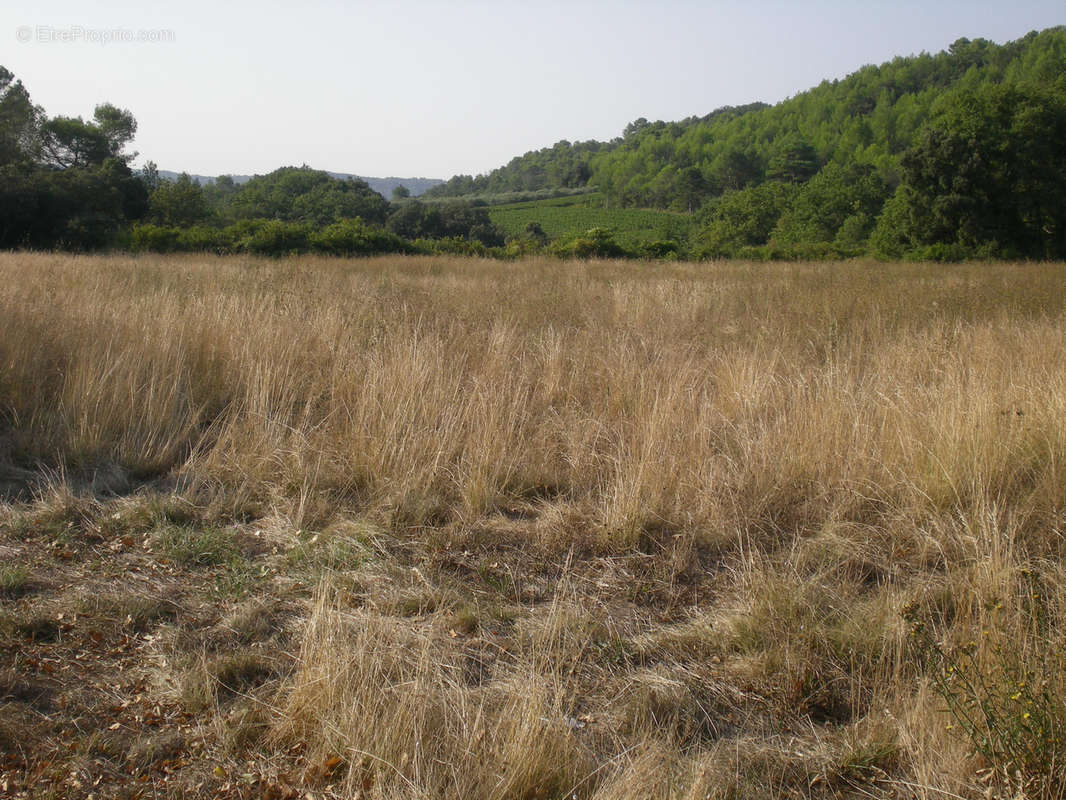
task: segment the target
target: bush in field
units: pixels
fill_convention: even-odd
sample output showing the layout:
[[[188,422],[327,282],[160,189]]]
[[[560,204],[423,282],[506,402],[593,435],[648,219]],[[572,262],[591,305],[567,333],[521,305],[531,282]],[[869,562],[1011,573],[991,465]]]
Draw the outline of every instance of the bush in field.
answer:
[[[360,179],[338,179],[321,170],[304,167],[283,167],[267,175],[253,177],[230,196],[223,210],[224,218],[252,219],[267,218],[324,225],[344,219],[357,217],[374,222],[384,222],[389,206],[388,202]]]
[[[238,249],[245,252],[264,255],[287,255],[292,253],[305,252],[309,247],[312,228],[304,223],[290,223],[277,220],[270,220],[262,224],[247,236],[237,242]]]
[[[327,254],[343,256],[366,255],[379,253],[402,252],[411,252],[412,246],[401,237],[382,229],[368,226],[359,218],[337,222],[311,234],[310,245],[313,250]]]
[[[419,252],[447,255],[454,255],[480,257],[491,257],[496,252],[478,240],[472,240],[459,236],[454,236],[437,239],[427,239],[421,238],[414,241],[413,246]]]
[[[147,251],[161,253],[171,252],[182,248],[179,247],[180,229],[162,226],[149,223],[133,225],[129,235],[130,248],[136,251]]]
[[[306,224],[262,219],[242,220],[223,228],[200,225],[184,228],[144,224],[134,225],[129,235],[129,247],[135,251],[166,252],[213,252],[222,254],[242,252],[276,256],[310,252],[342,256],[415,252],[414,246],[402,238],[356,218],[337,222],[320,229]]]
[[[1061,621],[1048,597],[1050,586],[1040,572],[1024,567],[1017,571],[1005,596],[990,603],[980,639],[951,644],[947,630],[934,630],[931,622],[922,618],[918,603],[908,604],[901,613],[911,624],[911,636],[928,670],[933,690],[941,697],[952,720],[946,727],[967,738],[973,750],[987,760],[1002,783],[1023,790],[1017,796],[1037,798],[1060,798],[1066,775],[1062,753],[1066,751],[1066,684],[1063,677],[1063,657],[1059,643]]]
[[[582,236],[558,244],[555,249],[556,254],[563,257],[570,257],[582,259],[595,258],[616,258],[626,256],[626,251],[616,242],[612,231],[604,228],[592,228]]]
[[[228,229],[220,229],[205,225],[197,225],[179,230],[178,243],[178,249],[184,252],[213,252],[221,254],[233,252],[233,239]]]
[[[639,253],[642,257],[650,259],[671,260],[677,260],[681,254],[681,245],[675,241],[665,240],[657,240],[643,243],[639,249]]]
[[[182,173],[175,181],[161,180],[156,188],[150,193],[148,216],[152,221],[163,225],[174,226],[193,225],[210,217],[210,211],[206,203],[203,190],[199,183],[193,181],[187,173]]]
[[[771,236],[772,242],[791,245],[834,242],[841,230],[847,224],[844,238],[858,246],[864,243],[889,193],[884,181],[870,165],[856,164],[845,167],[838,164],[829,164],[802,186],[791,206],[780,218]]]
[[[699,258],[733,257],[744,257],[740,252],[747,247],[756,247],[765,243],[784,212],[788,209],[798,190],[795,185],[776,182],[768,182],[751,188],[729,192],[709,204],[701,214],[704,224],[697,235],[698,245],[696,253]]]
[[[465,201],[450,200],[442,203],[426,204],[415,201],[406,201],[396,206],[385,224],[390,232],[408,239],[436,239],[461,238],[478,242],[486,246],[503,246],[503,235],[490,218],[487,209]]]

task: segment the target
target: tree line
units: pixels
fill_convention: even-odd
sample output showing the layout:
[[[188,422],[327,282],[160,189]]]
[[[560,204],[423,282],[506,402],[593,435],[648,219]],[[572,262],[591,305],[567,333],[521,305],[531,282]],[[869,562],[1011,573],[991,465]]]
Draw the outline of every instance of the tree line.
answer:
[[[281,168],[238,185],[226,175],[205,186],[183,173],[174,181],[163,179],[152,161],[136,172],[130,165],[136,154],[125,151],[137,132],[136,120],[130,112],[105,103],[97,106],[91,119],[47,115],[10,71],[0,66],[0,248],[92,250],[111,247],[158,251],[200,251],[282,254],[307,251],[346,255],[386,252],[481,252],[505,243],[483,207],[462,198],[427,205],[398,193],[391,204],[361,179],[340,179],[306,166]]]
[[[173,181],[160,180],[151,162],[143,172],[150,192],[147,212],[143,220],[131,228],[129,244],[133,249],[160,251],[210,250],[222,253],[243,252],[279,254],[310,251],[344,255],[354,255],[384,252],[479,252],[484,248],[504,245],[503,236],[491,222],[485,208],[463,199],[429,205],[408,197],[404,191],[396,191],[390,203],[361,179],[340,179],[309,167],[284,167],[237,185],[226,175],[205,186],[183,174]]]
[[[131,112],[107,104],[97,106],[91,119],[46,115],[12,73],[0,66],[0,247],[95,249],[104,247],[270,253],[313,251],[347,254],[379,252],[462,252],[503,255],[550,249],[534,229],[506,240],[489,215],[487,203],[596,191],[606,208],[668,209],[690,221],[685,241],[663,241],[656,248],[681,257],[816,258],[874,255],[886,258],[1066,258],[1066,27],[1056,27],[1002,45],[961,38],[943,52],[896,59],[823,84],[773,106],[757,102],[675,122],[635,120],[612,142],[561,142],[525,154],[484,176],[457,175],[416,201],[398,190],[390,203],[360,179],[341,179],[308,167],[285,167],[238,185],[226,175],[205,186],[183,175],[175,181],[162,180],[153,164],[134,172],[127,149],[138,127]],[[611,231],[597,231],[580,247],[595,254],[626,254],[607,244]]]

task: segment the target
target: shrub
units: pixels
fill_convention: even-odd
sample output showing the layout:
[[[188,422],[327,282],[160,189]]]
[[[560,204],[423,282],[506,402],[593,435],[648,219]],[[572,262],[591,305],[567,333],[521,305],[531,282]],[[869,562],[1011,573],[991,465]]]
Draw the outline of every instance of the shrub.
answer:
[[[178,249],[185,252],[213,252],[221,254],[233,252],[233,239],[229,234],[229,229],[219,229],[204,225],[197,225],[179,230],[178,243]]]
[[[564,257],[584,259],[595,258],[618,258],[628,254],[614,239],[613,231],[599,227],[590,229],[583,235],[571,240],[558,243],[554,249],[555,254]]]
[[[254,232],[238,241],[239,249],[251,253],[278,256],[308,251],[312,230],[306,223],[285,222],[278,220],[271,220],[263,223]]]
[[[133,225],[129,235],[130,248],[135,251],[146,251],[163,253],[177,250],[181,232],[175,228],[161,226],[149,223]]]
[[[338,221],[310,235],[310,246],[315,251],[333,255],[349,256],[396,252],[402,253],[411,252],[411,245],[401,237],[380,228],[368,226],[359,218]]]
[[[240,556],[240,551],[233,533],[224,529],[214,528],[201,529],[167,525],[154,532],[152,536],[153,549],[157,549],[165,557],[181,565],[190,567],[203,566],[213,566],[227,563]]]
[[[907,261],[930,261],[943,263],[958,262],[966,260],[974,255],[971,249],[963,245],[955,243],[948,244],[944,243],[936,243],[909,251],[905,256]]]
[[[418,240],[430,252],[441,254],[480,257],[487,257],[492,254],[491,250],[479,241],[456,236],[433,240]]]
[[[643,243],[638,251],[642,257],[651,259],[676,260],[680,257],[681,246],[677,242],[668,240],[657,240]]]

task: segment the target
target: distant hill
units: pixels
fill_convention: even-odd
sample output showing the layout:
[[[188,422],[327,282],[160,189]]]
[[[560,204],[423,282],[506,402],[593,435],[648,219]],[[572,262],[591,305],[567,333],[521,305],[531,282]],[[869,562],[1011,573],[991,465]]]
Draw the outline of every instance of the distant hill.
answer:
[[[673,122],[637,120],[627,125],[621,137],[606,141],[561,142],[523,155],[484,175],[456,175],[426,193],[429,198],[465,196],[492,202],[493,194],[595,190],[610,207],[660,208],[689,213],[716,201],[727,193],[772,182],[800,186],[828,167],[871,169],[884,184],[884,196],[892,193],[903,178],[900,158],[919,141],[921,132],[953,104],[967,105],[956,95],[987,92],[992,87],[1042,88],[1066,96],[1066,27],[1056,27],[999,46],[984,39],[958,39],[943,52],[899,57],[880,65],[866,65],[842,79],[829,80],[772,106],[761,102],[719,108],[706,115]],[[873,221],[886,197],[881,195],[861,210]],[[777,215],[761,226],[772,228]]]
[[[495,223],[512,231],[523,225],[546,233],[591,217],[588,203],[599,201],[604,210],[661,209],[691,216],[689,253],[698,258],[840,258],[872,253],[883,258],[954,260],[966,258],[1057,259],[1066,255],[1066,28],[1059,25],[1003,44],[960,38],[940,52],[899,57],[879,65],[866,65],[842,79],[829,80],[772,106],[761,103],[719,109],[707,115],[674,122],[636,120],[611,142],[562,142],[515,158],[484,176],[458,175],[428,192],[426,197],[461,196],[489,203],[520,191],[540,196],[596,190],[564,206],[540,202],[510,211],[496,210]],[[594,224],[619,236],[639,221],[605,216]]]
[[[418,178],[400,178],[396,177],[376,178],[343,173],[329,172],[330,176],[340,179],[355,178],[365,181],[372,189],[386,198],[390,198],[394,188],[400,185],[405,186],[413,197],[420,196],[429,189],[443,183],[442,179]],[[190,174],[190,178],[204,185],[214,184],[216,177]],[[159,170],[160,177],[170,180],[175,180],[181,173],[165,170]],[[243,184],[254,176],[248,175],[234,175],[230,176],[236,184]]]
[[[975,109],[996,91],[1028,91],[1040,88],[1060,96],[1066,94],[1062,80],[1066,66],[1066,27],[1056,27],[999,45],[984,39],[958,39],[941,52],[899,57],[883,64],[864,66],[841,80],[829,80],[774,105],[754,108],[748,113],[722,113],[695,122],[638,122],[631,125],[620,144],[591,158],[588,184],[597,188],[611,205],[694,210],[730,191],[774,182],[800,186],[829,167],[872,169],[891,193],[904,177],[901,159],[906,151],[920,142],[928,126],[943,127],[950,109]],[[864,211],[873,218],[880,211],[880,203]]]
[[[626,126],[622,136],[607,142],[561,140],[554,145],[514,157],[508,164],[478,176],[457,175],[426,192],[428,198],[460,197],[476,198],[492,204],[515,202],[509,195],[541,193],[545,199],[556,193],[573,194],[594,187],[592,164],[646,131],[665,125],[661,122],[650,123],[643,117]],[[743,106],[723,106],[701,117],[690,117],[672,125],[682,129],[712,122],[725,118],[733,118],[770,108],[766,103],[754,102]]]

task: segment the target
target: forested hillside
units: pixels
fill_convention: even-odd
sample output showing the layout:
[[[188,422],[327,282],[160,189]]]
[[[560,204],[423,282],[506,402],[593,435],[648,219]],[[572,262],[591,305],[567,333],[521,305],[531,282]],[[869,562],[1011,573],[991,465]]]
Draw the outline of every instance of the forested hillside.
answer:
[[[591,180],[617,204],[653,206],[681,205],[770,179],[802,183],[826,165],[860,163],[874,166],[883,180],[899,182],[900,158],[931,119],[969,94],[980,94],[995,86],[1030,88],[1052,84],[1066,74],[1066,28],[1055,28],[1000,46],[984,40],[958,40],[944,52],[897,59],[879,66],[866,66],[844,79],[829,81],[776,105],[751,114],[719,117],[698,125],[652,124],[593,161]],[[698,175],[685,173],[688,168],[698,169]]]
[[[426,191],[426,198],[465,196],[476,196],[489,200],[497,199],[507,201],[517,198],[499,196],[541,192],[548,194],[565,190],[579,190],[588,187],[592,173],[591,164],[596,157],[609,153],[645,133],[665,127],[666,123],[651,123],[642,118],[627,125],[622,136],[608,142],[588,141],[581,142],[559,141],[554,145],[513,158],[509,163],[486,174],[477,176],[457,175],[445,182]],[[693,117],[671,124],[681,129],[709,123],[716,119],[737,117],[770,106],[757,102],[741,107],[725,106],[702,117]]]
[[[734,255],[747,246],[833,245],[844,251],[869,245],[884,255],[897,256],[932,246],[962,253],[981,250],[988,255],[1046,257],[1064,254],[1063,200],[1066,192],[1066,30],[1060,26],[1004,45],[961,39],[939,54],[896,59],[880,66],[867,66],[842,81],[827,82],[776,106],[738,117],[723,117],[693,126],[661,125],[650,127],[591,161],[591,180],[614,205],[702,209],[702,252],[706,255]]]
[[[483,177],[456,176],[433,193],[474,193],[587,186],[599,190],[607,207],[661,208],[696,214],[691,255],[785,257],[849,255],[871,252],[888,257],[1063,257],[1066,249],[1066,28],[1058,26],[1000,46],[985,40],[959,39],[944,52],[899,58],[879,66],[866,66],[844,79],[830,81],[771,107],[757,104],[672,123],[639,120],[627,126],[623,137],[607,143],[560,144],[519,158]],[[576,172],[570,165],[588,154]]]
[[[426,191],[426,198],[440,197],[530,192],[546,189],[579,188],[587,185],[590,174],[589,162],[597,153],[610,151],[616,144],[593,141],[571,143],[563,139],[551,147],[529,152],[514,158],[505,166],[496,169],[486,175],[457,175],[445,182]]]

